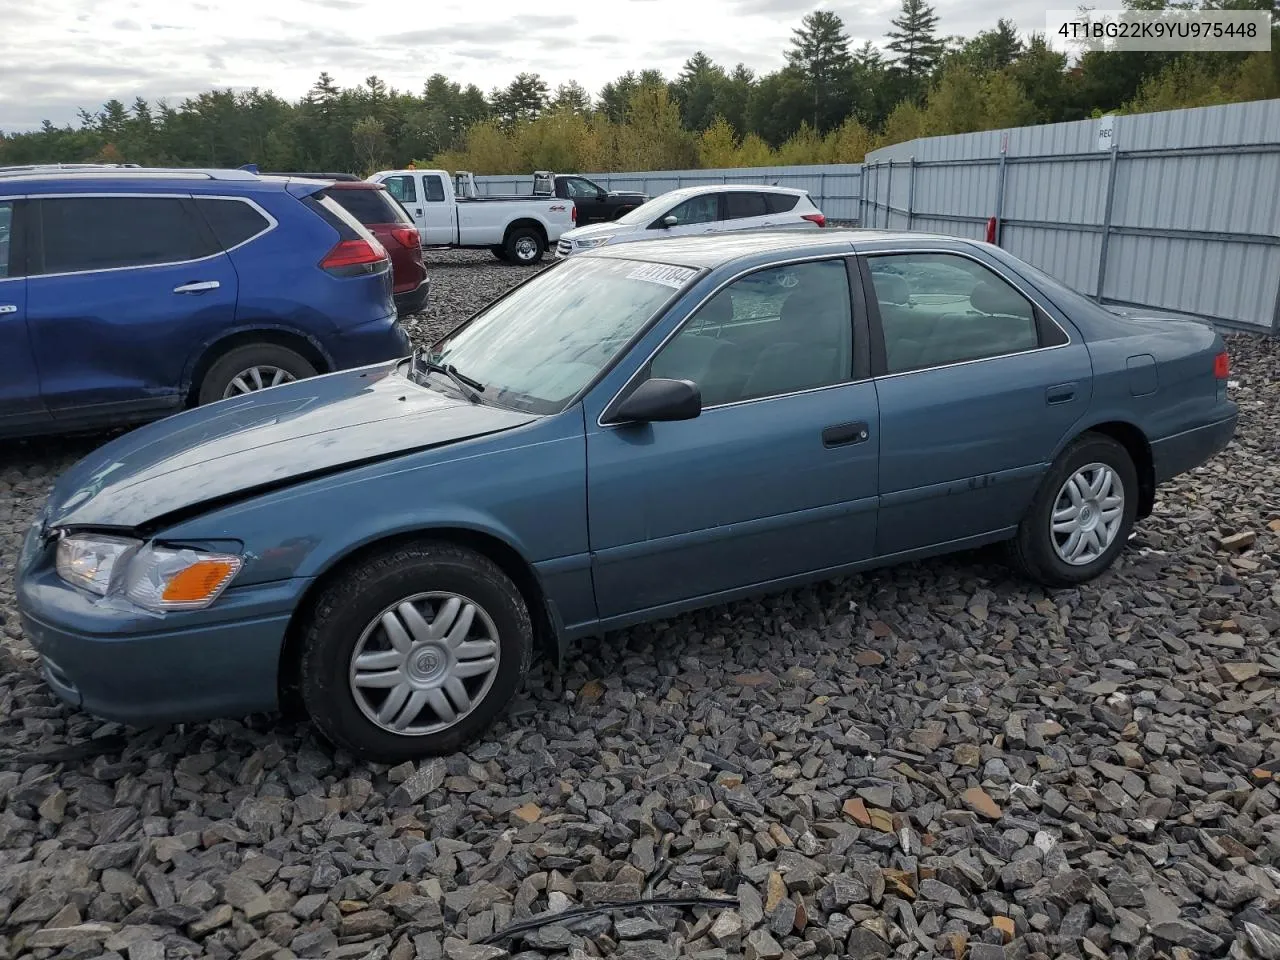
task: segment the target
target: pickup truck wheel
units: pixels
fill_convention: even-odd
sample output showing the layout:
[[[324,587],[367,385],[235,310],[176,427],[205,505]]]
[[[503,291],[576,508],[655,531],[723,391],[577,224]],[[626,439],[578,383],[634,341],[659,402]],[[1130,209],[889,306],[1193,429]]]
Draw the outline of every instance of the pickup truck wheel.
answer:
[[[527,227],[514,229],[508,236],[505,245],[505,250],[508,260],[519,265],[529,265],[541,261],[545,252],[545,247],[541,235],[537,230]]]
[[[506,263],[508,260],[507,254],[504,247],[500,246],[493,246],[488,248],[495,258]]]
[[[509,702],[528,672],[534,636],[528,609],[519,590],[494,562],[477,552],[445,542],[422,542],[390,550],[355,565],[321,593],[302,626],[303,643],[299,673],[302,699],[313,722],[330,742],[367,761],[391,763],[456,751],[487,728]]]
[[[1011,544],[1013,565],[1028,578],[1053,587],[1072,586],[1092,580],[1108,569],[1125,546],[1136,519],[1139,485],[1133,460],[1121,444],[1102,434],[1086,433],[1067,448],[1049,469]]]
[[[198,406],[317,375],[317,371],[313,365],[296,352],[278,344],[258,343],[236,347],[214,362],[201,380],[197,396]]]

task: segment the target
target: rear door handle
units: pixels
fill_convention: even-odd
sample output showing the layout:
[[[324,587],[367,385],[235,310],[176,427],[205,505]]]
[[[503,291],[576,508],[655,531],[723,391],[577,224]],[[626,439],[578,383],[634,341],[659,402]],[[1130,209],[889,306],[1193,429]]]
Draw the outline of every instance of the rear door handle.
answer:
[[[197,293],[201,293],[219,289],[220,285],[220,281],[200,281],[187,283],[174,288],[173,292],[177,294]]]
[[[1076,384],[1072,383],[1067,383],[1049,387],[1046,392],[1046,402],[1050,405],[1062,404],[1071,401],[1076,396]]]
[[[823,445],[828,448],[864,442],[868,437],[868,428],[866,422],[851,422],[827,427],[822,432]]]

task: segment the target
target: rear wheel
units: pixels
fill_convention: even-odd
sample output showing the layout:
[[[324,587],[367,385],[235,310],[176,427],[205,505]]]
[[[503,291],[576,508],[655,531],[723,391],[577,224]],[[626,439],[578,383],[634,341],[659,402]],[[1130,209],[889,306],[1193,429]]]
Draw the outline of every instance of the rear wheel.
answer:
[[[311,363],[295,351],[277,344],[259,343],[236,347],[214,362],[202,379],[197,395],[197,404],[201,405],[254,392],[316,375],[318,371]]]
[[[545,244],[539,231],[530,227],[520,227],[511,231],[506,240],[505,247],[506,258],[511,262],[520,265],[530,265],[541,261],[545,252]]]
[[[1113,439],[1099,434],[1084,434],[1061,454],[1044,478],[1010,548],[1015,566],[1025,575],[1048,586],[1071,586],[1091,580],[1109,568],[1123,548],[1135,522],[1139,493],[1137,471],[1127,450]]]
[[[390,763],[455,751],[481,733],[507,705],[528,672],[534,637],[527,607],[518,589],[494,562],[474,551],[445,542],[422,542],[379,554],[351,568],[320,595],[303,626],[303,645],[299,673],[302,699],[313,721],[330,741],[365,760]]]

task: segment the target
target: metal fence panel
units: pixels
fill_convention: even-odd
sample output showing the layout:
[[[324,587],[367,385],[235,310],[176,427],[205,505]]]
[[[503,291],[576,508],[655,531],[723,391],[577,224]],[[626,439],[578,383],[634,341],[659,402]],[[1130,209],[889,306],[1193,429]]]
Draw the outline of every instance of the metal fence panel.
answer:
[[[586,174],[608,189],[637,190],[653,196],[681,187],[716,183],[771,184],[807,190],[831,221],[874,228],[906,229],[984,240],[988,218],[998,218],[997,243],[1102,303],[1184,313],[1250,329],[1280,332],[1280,99],[1141,115],[1130,115],[916,140],[871,152],[865,164],[853,164]],[[482,194],[530,194],[533,177],[476,177]]]

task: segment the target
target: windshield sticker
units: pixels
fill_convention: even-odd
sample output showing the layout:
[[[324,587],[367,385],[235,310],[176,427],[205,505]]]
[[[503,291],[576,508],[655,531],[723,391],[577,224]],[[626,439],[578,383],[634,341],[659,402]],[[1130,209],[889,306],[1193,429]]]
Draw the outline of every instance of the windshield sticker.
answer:
[[[628,274],[626,278],[653,282],[677,289],[681,287],[697,274],[697,270],[689,268],[662,264],[645,264],[635,268]]]

